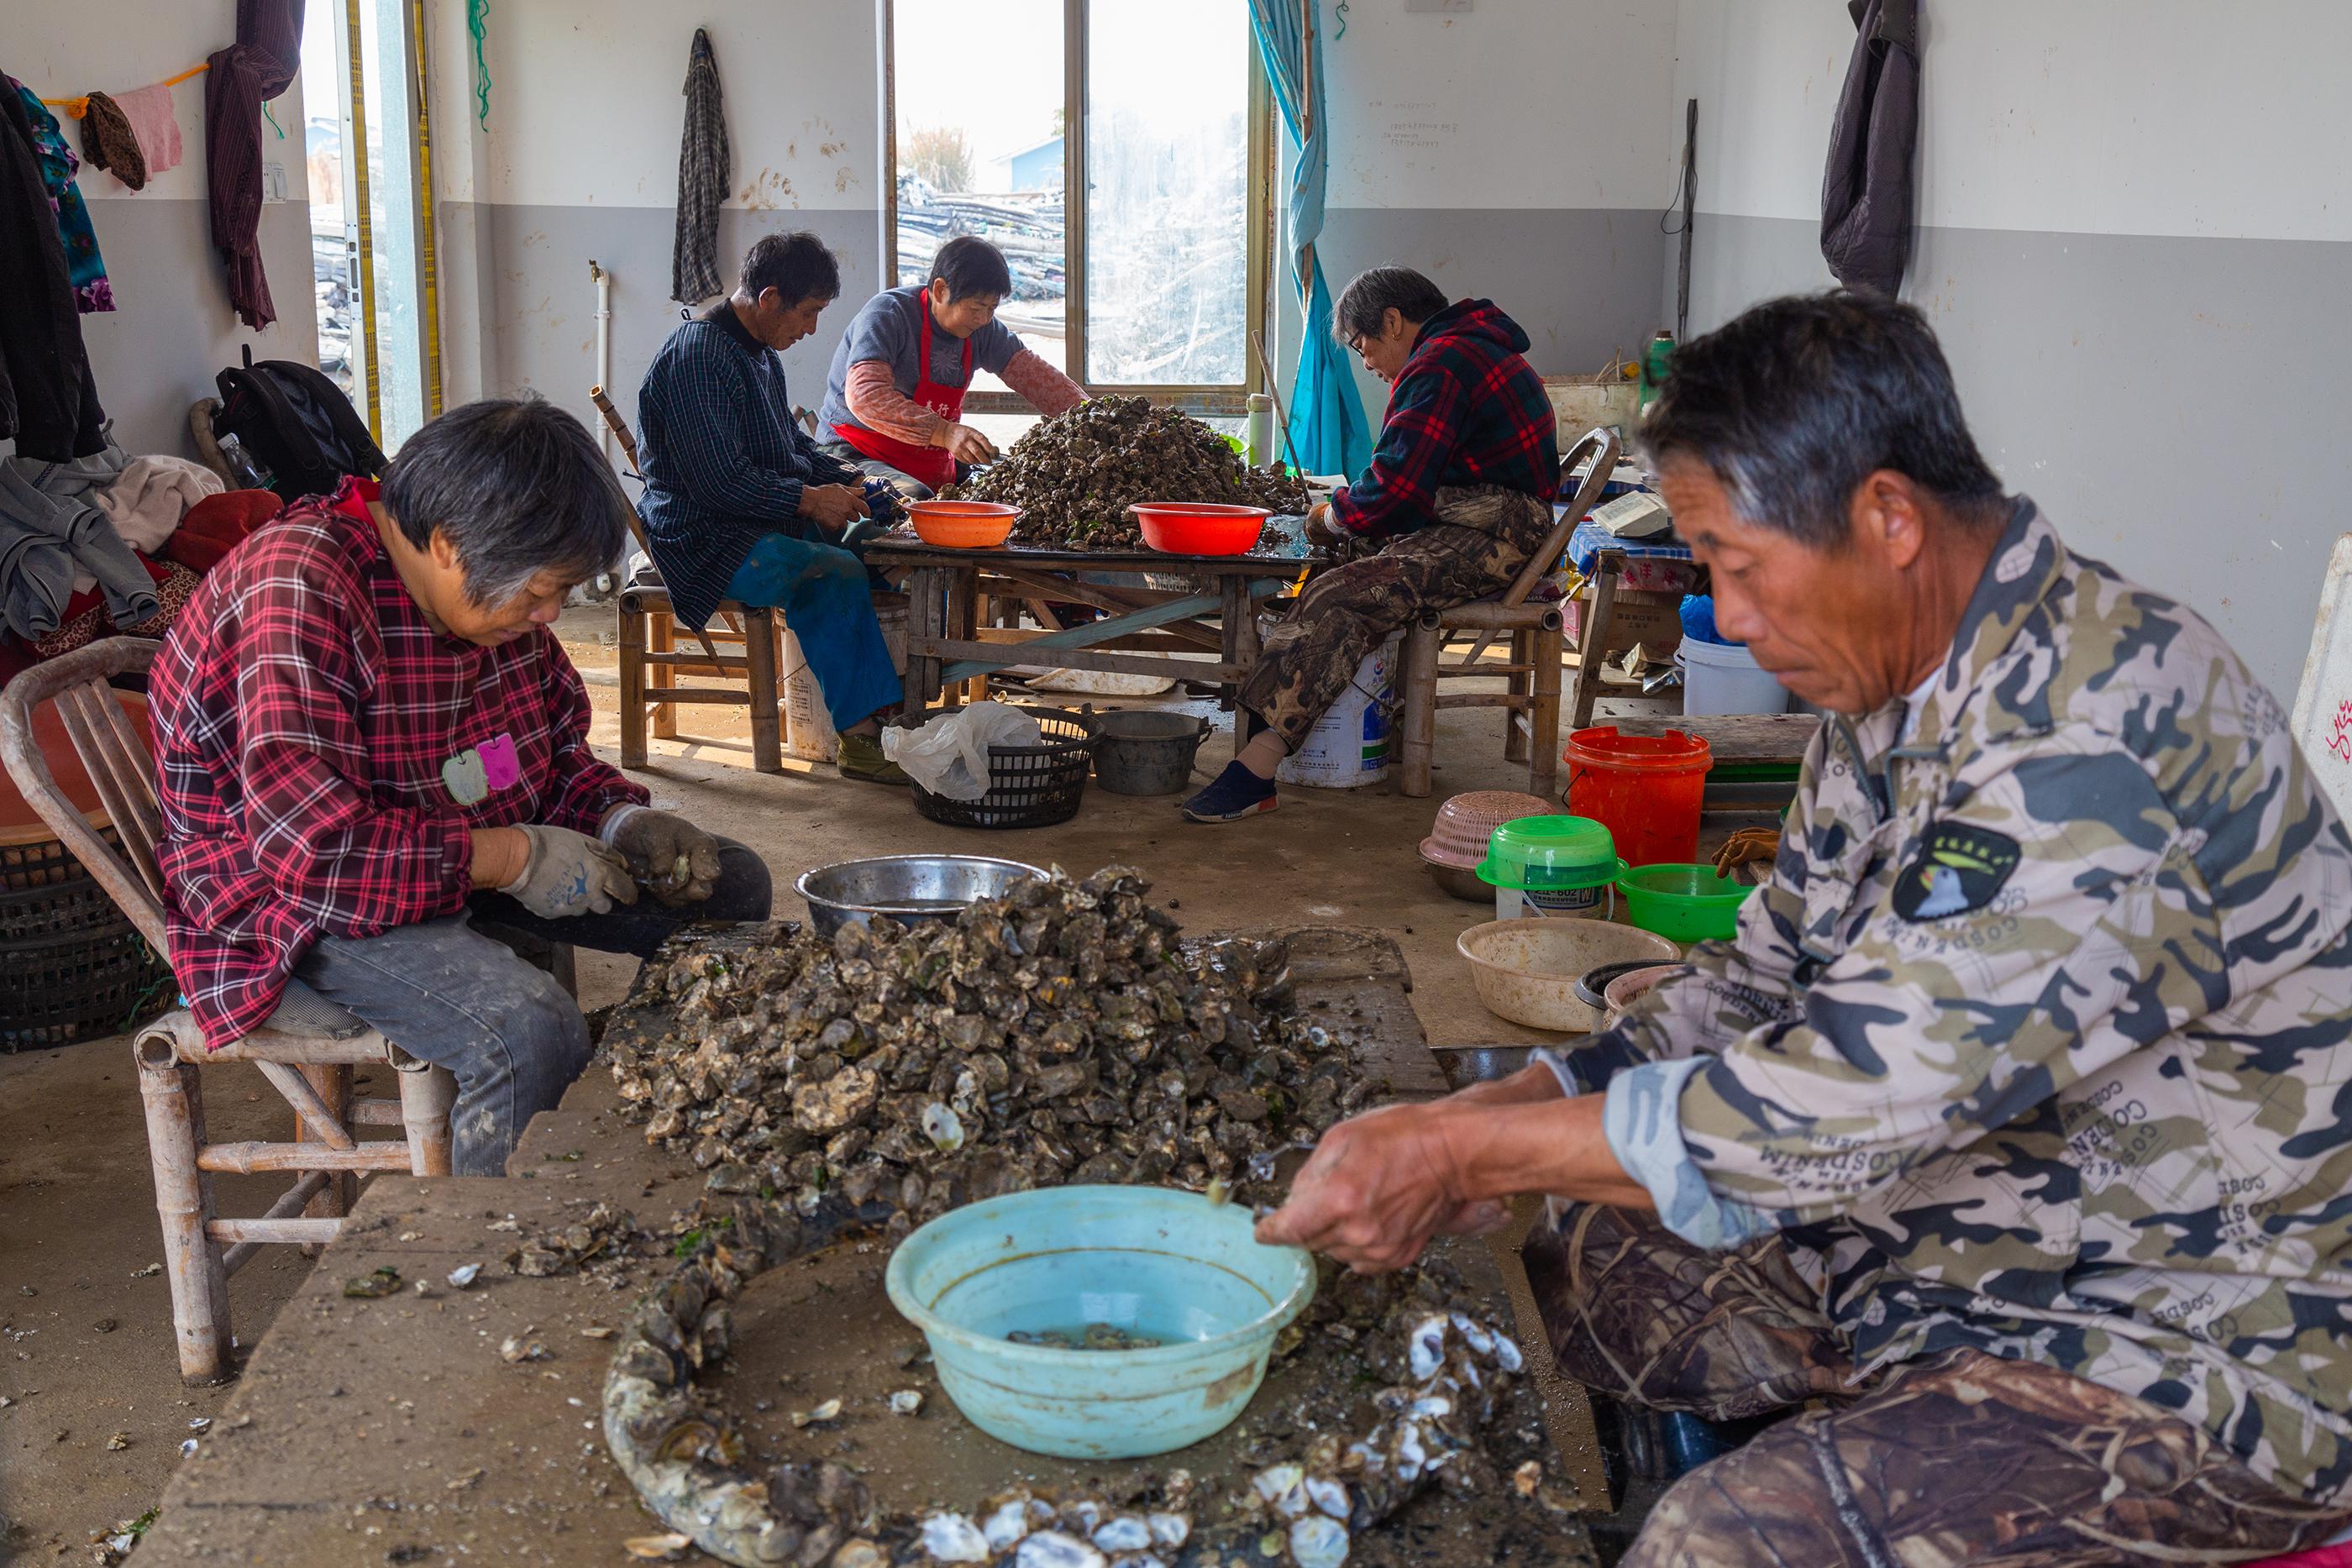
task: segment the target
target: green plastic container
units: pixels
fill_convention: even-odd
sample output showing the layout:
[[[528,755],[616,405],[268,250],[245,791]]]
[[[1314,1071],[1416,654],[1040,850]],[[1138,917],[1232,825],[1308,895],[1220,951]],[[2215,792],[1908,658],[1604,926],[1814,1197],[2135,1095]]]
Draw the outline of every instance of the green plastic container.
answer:
[[[1487,856],[1475,870],[1480,879],[1497,890],[1497,919],[1538,915],[1584,916],[1601,913],[1616,880],[1627,863],[1616,854],[1611,830],[1595,820],[1576,816],[1556,815],[1522,818],[1498,825],[1490,836]]]
[[[1712,865],[1664,862],[1630,869],[1618,875],[1617,885],[1627,898],[1630,918],[1634,925],[1682,943],[1728,939],[1734,936],[1738,908],[1757,889],[1717,873]]]

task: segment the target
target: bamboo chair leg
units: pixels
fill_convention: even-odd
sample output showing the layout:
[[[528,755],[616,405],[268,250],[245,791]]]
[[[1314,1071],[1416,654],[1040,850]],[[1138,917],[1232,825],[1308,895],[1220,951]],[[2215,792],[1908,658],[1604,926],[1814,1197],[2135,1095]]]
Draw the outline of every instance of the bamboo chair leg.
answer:
[[[1532,677],[1532,705],[1528,716],[1530,793],[1548,800],[1552,798],[1561,759],[1560,722],[1562,675],[1565,648],[1564,633],[1557,624],[1529,633],[1530,652],[1535,667]]]
[[[755,770],[771,774],[782,773],[781,724],[782,713],[778,675],[778,638],[772,609],[752,606],[744,611],[744,652],[748,668],[750,719]]]
[[[648,643],[651,651],[662,653],[675,653],[677,643],[676,622],[667,612],[653,611],[648,613],[649,622]],[[676,704],[657,700],[651,715],[651,733],[656,738],[676,739],[677,733]],[[681,672],[674,665],[656,666],[663,679],[656,685],[663,686],[675,685],[680,678]]]
[[[1521,716],[1531,709],[1529,674],[1516,673],[1507,677],[1507,691],[1517,701],[1505,710],[1504,759],[1507,762],[1528,761],[1528,744],[1520,724]],[[1524,630],[1515,630],[1509,634],[1509,660],[1512,664],[1523,666],[1530,663],[1529,648],[1533,633]]]
[[[647,761],[645,686],[647,615],[625,609],[617,610],[617,635],[620,666],[620,707],[621,766],[627,769],[644,769]]]
[[[227,1371],[230,1339],[226,1312],[226,1281],[205,1229],[211,1215],[210,1179],[197,1167],[196,1155],[201,1138],[201,1112],[193,1095],[195,1069],[180,1065],[168,1041],[152,1040],[133,1046],[150,1145],[155,1197],[162,1228],[178,1359],[184,1381],[194,1385],[218,1381]]]
[[[453,1141],[451,1117],[457,1092],[455,1077],[446,1068],[428,1066],[398,1072],[398,1085],[404,1123],[410,1153],[412,1174],[420,1176],[439,1176],[451,1175]]]
[[[1408,629],[1403,649],[1403,697],[1402,725],[1402,793],[1408,798],[1424,798],[1432,792],[1437,672],[1443,637],[1438,626],[1419,619]]]
[[[331,1064],[304,1064],[295,1069],[317,1093],[334,1121],[348,1129],[352,1072],[349,1067]],[[302,1212],[306,1218],[338,1218],[346,1216],[356,1198],[356,1173],[337,1173],[321,1191],[311,1198]],[[319,1141],[299,1115],[296,1119],[296,1142],[307,1144]],[[301,1249],[305,1256],[315,1258],[323,1249],[315,1244],[305,1244]]]

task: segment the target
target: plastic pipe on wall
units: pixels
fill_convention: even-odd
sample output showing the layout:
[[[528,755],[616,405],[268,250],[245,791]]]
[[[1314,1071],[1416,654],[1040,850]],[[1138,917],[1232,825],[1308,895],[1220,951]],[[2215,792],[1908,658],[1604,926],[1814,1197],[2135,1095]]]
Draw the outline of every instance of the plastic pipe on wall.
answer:
[[[597,292],[595,349],[596,374],[595,385],[602,387],[609,384],[611,369],[610,348],[610,306],[611,275],[591,257],[587,265]],[[600,448],[610,462],[613,455],[613,438],[610,429],[598,413],[592,408],[588,417],[590,425],[598,433]]]

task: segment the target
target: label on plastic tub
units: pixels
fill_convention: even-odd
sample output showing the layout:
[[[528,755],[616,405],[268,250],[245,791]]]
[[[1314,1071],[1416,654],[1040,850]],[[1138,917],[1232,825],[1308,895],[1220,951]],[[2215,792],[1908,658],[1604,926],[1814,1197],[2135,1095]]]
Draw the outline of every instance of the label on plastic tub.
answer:
[[[1504,920],[1522,918],[1606,918],[1613,916],[1613,887],[1605,884],[1572,889],[1517,889],[1496,887],[1496,918]]]

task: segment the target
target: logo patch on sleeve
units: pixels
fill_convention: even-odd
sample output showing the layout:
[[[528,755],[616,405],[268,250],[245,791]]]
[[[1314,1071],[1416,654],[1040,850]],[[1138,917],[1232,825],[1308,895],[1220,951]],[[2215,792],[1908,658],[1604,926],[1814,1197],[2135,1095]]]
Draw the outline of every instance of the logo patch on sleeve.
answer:
[[[1892,896],[1896,914],[1912,922],[1934,921],[1970,913],[1984,907],[2003,886],[2021,857],[2015,840],[1990,830],[1948,822],[1936,822],[1927,829],[1916,858],[1900,874]]]

